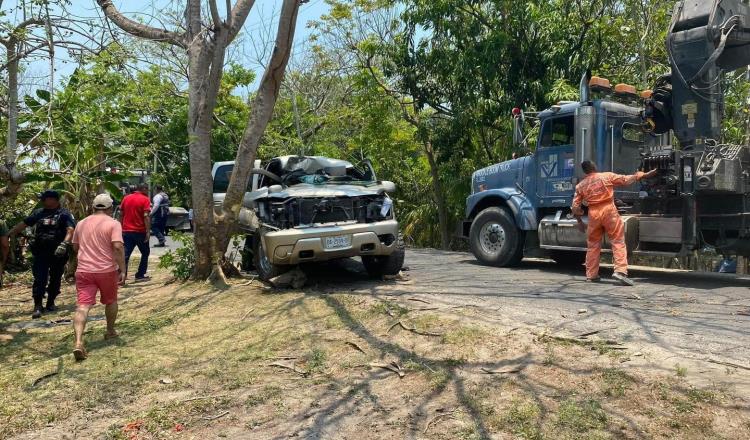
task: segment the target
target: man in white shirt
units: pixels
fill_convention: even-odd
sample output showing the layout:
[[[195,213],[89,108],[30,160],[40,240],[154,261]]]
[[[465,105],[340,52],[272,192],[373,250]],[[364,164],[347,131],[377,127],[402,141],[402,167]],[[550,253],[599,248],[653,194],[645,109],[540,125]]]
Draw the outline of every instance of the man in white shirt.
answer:
[[[170,202],[169,197],[164,190],[162,186],[156,186],[156,193],[153,198],[151,211],[150,215],[153,235],[155,235],[159,242],[159,243],[153,247],[166,247],[166,228],[169,211]]]

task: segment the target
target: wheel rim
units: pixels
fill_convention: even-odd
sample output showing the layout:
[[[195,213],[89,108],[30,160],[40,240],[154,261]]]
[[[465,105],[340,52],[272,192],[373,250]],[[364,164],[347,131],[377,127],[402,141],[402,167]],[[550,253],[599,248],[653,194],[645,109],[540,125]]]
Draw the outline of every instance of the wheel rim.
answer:
[[[504,229],[499,223],[489,222],[482,227],[479,237],[480,245],[484,252],[490,254],[499,254],[506,240],[506,234]]]

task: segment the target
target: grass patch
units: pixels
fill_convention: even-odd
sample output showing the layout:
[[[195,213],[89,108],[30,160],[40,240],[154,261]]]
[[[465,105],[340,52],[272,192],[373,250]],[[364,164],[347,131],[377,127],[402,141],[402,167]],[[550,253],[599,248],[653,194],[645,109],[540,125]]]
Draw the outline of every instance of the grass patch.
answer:
[[[551,366],[556,364],[559,360],[555,352],[553,345],[548,343],[549,344],[545,344],[545,354],[542,363],[546,366]]]
[[[481,328],[472,326],[461,326],[447,332],[442,336],[442,342],[448,344],[458,345],[475,343],[482,339],[485,333]]]
[[[519,438],[530,440],[542,440],[543,436],[539,427],[539,422],[541,411],[538,405],[532,401],[522,400],[513,400],[508,408],[502,417],[502,421],[504,428],[512,432]]]
[[[406,315],[409,311],[409,310],[392,301],[378,301],[370,306],[361,317],[365,319],[376,317],[380,315],[384,315],[396,317],[400,317]]]
[[[592,430],[604,429],[607,422],[607,416],[601,405],[598,401],[591,399],[581,401],[577,401],[570,398],[561,403],[558,413],[558,425],[576,432],[583,433]]]
[[[323,372],[326,366],[327,354],[325,350],[318,348],[313,348],[308,354],[305,359],[306,370],[308,374]]]
[[[282,395],[282,388],[277,385],[273,384],[271,385],[266,385],[257,392],[253,394],[248,397],[245,403],[246,407],[251,408],[260,405],[277,398]]]
[[[606,396],[613,397],[623,397],[626,392],[635,381],[633,377],[621,370],[616,368],[609,368],[602,371],[603,391]]]
[[[683,367],[678,364],[676,365],[675,366],[675,372],[678,377],[685,377],[687,374],[687,368],[685,367]]]

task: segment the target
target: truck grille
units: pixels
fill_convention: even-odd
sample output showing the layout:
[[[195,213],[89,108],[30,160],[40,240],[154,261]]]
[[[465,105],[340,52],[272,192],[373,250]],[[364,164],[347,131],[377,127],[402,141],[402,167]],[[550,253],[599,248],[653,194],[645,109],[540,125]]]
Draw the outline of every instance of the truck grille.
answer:
[[[282,229],[287,228],[317,224],[349,222],[367,223],[383,220],[387,217],[382,216],[380,211],[383,204],[384,196],[361,196],[359,197],[300,198],[290,199],[279,202],[271,202],[261,208],[260,216],[265,222]]]

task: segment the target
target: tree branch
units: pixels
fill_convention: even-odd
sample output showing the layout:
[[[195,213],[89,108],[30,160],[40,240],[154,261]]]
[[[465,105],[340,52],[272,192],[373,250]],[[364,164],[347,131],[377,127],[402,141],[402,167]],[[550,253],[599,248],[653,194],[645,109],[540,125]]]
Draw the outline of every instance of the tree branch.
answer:
[[[224,24],[221,19],[216,2],[216,0],[208,0],[209,7],[215,29],[220,29]]]
[[[231,10],[231,12],[227,11],[227,23],[229,28],[229,32],[227,38],[227,42],[231,43],[239,32],[246,20],[252,7],[254,6],[255,0],[239,0]],[[227,7],[229,4],[229,0],[227,0]]]
[[[153,27],[137,22],[126,17],[113,5],[111,0],[96,0],[105,15],[119,27],[126,32],[135,36],[154,41],[168,42],[186,49],[187,45],[183,35],[163,29]]]

